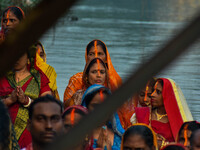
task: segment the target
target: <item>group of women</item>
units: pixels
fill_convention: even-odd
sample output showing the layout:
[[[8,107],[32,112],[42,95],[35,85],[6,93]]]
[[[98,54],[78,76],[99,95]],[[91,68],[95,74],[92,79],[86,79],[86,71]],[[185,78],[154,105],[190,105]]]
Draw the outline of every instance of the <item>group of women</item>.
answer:
[[[192,121],[193,119],[182,92],[178,86],[173,80],[164,78],[151,78],[145,88],[140,90],[113,114],[113,116],[92,132],[92,135],[87,135],[85,141],[76,149],[92,149],[117,150],[121,148],[122,150],[141,149],[151,149],[153,150],[162,148],[169,143],[176,141],[179,130],[185,121]],[[0,97],[3,103],[7,106],[18,144],[22,148],[28,145],[31,141],[31,136],[29,132],[26,128],[28,117],[28,108],[32,101],[37,98],[44,95],[49,94],[59,99],[56,82],[56,74],[54,68],[46,63],[46,54],[44,48],[40,42],[36,42],[16,63],[13,68],[0,79]],[[114,68],[105,43],[100,40],[93,40],[86,46],[85,55],[86,64],[84,70],[72,76],[69,81],[68,85],[65,90],[64,97],[64,104],[65,110],[63,114],[63,118],[66,132],[84,116],[92,111],[113,92],[122,84],[122,80]],[[3,12],[1,24],[0,42],[3,42],[6,38],[25,17],[24,12],[18,7],[13,6],[8,8]]]

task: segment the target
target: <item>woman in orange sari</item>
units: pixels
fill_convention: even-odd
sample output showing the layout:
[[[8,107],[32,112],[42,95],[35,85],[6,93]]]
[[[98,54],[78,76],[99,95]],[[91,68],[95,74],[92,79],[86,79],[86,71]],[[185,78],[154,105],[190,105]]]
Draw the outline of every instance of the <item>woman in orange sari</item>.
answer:
[[[151,126],[153,130],[157,133],[157,138],[159,147],[161,147],[165,145],[170,142],[175,142],[176,137],[180,128],[183,123],[183,122],[193,120],[193,118],[189,109],[187,105],[186,101],[180,88],[179,87],[173,80],[164,78],[159,78],[161,79],[157,79],[157,81],[154,87],[154,92],[152,93],[151,104],[152,108],[146,107],[136,107],[135,112],[131,118],[131,122],[133,123],[137,122],[142,123],[144,123]]]
[[[110,89],[109,77],[106,65],[100,58],[95,58],[91,60],[91,61],[86,64],[83,74],[82,80],[83,84],[82,89],[76,91],[71,98],[66,101],[65,102],[65,108],[70,105],[81,105],[81,103],[82,97],[86,89],[90,86],[94,84],[104,85],[104,86],[109,88]]]
[[[115,70],[112,64],[111,59],[106,46],[102,41],[98,40],[93,40],[86,46],[85,59],[87,64],[92,59],[96,57],[98,57],[102,59],[106,65],[108,70],[110,86],[111,86],[111,91],[113,91],[119,87],[122,83],[122,81],[120,77],[116,71]],[[71,98],[76,91],[83,88],[84,84],[82,79],[83,73],[84,72],[79,72],[71,77],[69,81],[68,85],[65,90],[64,97],[64,102]]]
[[[132,124],[130,121],[130,119],[134,112],[136,107],[150,107],[151,103],[151,95],[153,91],[153,88],[155,84],[156,80],[153,78],[151,78],[147,83],[145,88],[142,89],[133,96],[134,97],[124,103],[121,108],[118,109],[118,113],[120,120],[121,123],[123,128],[126,129]]]

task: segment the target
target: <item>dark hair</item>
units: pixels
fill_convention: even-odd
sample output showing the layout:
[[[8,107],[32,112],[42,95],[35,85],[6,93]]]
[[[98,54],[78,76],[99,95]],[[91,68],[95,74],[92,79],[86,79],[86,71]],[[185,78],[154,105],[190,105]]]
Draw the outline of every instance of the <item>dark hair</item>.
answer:
[[[47,96],[40,97],[34,100],[31,104],[29,108],[29,119],[32,119],[33,112],[34,110],[34,106],[38,103],[46,103],[51,102],[55,103],[60,106],[61,112],[62,115],[63,111],[63,105],[60,101],[56,99],[52,96],[50,95],[45,95]]]
[[[4,17],[5,13],[9,12],[7,11],[9,10],[14,13],[14,14],[20,21],[24,19],[24,13],[22,9],[18,7],[14,6],[10,6],[12,7],[8,7],[5,11],[4,9],[3,14]]]
[[[85,98],[85,102],[87,109],[92,100],[95,95],[101,91],[102,91],[102,93],[108,96],[109,95],[111,95],[110,91],[108,90],[110,89],[104,88],[100,88],[100,89],[90,94],[89,94],[86,96],[85,96],[84,100]]]
[[[103,61],[104,60],[102,60],[99,58],[94,58],[94,60],[93,58],[87,67],[85,74],[88,75],[90,69],[96,62],[97,64],[97,60],[99,60],[101,64],[102,64],[105,69],[107,69],[107,67]]]
[[[4,150],[9,150],[10,138],[11,138],[10,135],[11,134],[10,131],[11,133],[10,128],[10,120],[8,112],[5,106],[0,99],[0,147]]]
[[[97,45],[101,46],[107,58],[107,56],[106,53],[107,55],[106,50],[106,45],[101,41],[96,39],[96,40],[91,41],[87,46],[86,48],[87,52],[87,56],[88,55],[90,50],[94,45],[95,41],[97,41]]]
[[[73,112],[80,114],[81,116],[85,116],[87,114],[81,110],[74,107],[71,107],[71,108],[64,112],[62,116],[63,119],[66,115],[67,115],[71,113],[74,108],[76,110]]]
[[[190,121],[188,122],[184,122],[179,130],[178,135],[178,139],[179,139],[181,132],[184,128],[187,124],[188,125],[187,128],[187,130],[191,130],[189,131],[193,132],[198,129],[200,129],[200,123],[199,123],[196,121]]]
[[[193,150],[194,140],[196,136],[196,134],[200,132],[200,129],[198,129],[193,132],[192,133],[190,139],[190,145],[192,150]]]
[[[168,145],[165,147],[161,149],[163,150],[185,150],[184,146],[183,146],[179,144],[175,144],[173,145]]]
[[[138,135],[140,135],[144,140],[147,145],[151,148],[154,146],[154,139],[152,131],[147,127],[143,125],[136,125],[132,126],[126,130],[123,137],[123,142],[122,140],[123,144],[125,140],[126,141],[129,136]]]

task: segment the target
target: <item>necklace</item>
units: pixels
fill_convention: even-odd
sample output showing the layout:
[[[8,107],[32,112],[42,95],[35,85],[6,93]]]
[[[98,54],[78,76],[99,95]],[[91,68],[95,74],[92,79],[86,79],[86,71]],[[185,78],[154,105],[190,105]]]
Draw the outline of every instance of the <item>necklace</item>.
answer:
[[[157,113],[157,109],[156,108],[155,112],[157,120],[161,120],[163,117],[167,116],[167,114],[161,115]]]

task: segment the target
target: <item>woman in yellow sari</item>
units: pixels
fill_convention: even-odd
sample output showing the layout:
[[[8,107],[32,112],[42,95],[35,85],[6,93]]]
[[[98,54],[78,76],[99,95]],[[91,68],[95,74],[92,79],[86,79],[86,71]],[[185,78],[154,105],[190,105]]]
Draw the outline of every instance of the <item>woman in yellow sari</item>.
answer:
[[[109,77],[109,81],[111,86],[111,91],[113,91],[119,87],[122,83],[122,81],[120,77],[116,71],[115,70],[112,64],[111,59],[106,46],[101,40],[93,40],[88,44],[86,48],[85,57],[86,63],[90,61],[92,59],[96,57],[98,57],[102,59],[106,65],[108,70]],[[83,88],[83,84],[82,80],[83,72],[79,72],[71,77],[69,81],[68,85],[65,90],[64,97],[64,102],[71,98],[74,93],[78,90]]]
[[[60,99],[59,96],[58,92],[57,87],[56,81],[57,75],[54,68],[46,63],[46,53],[44,48],[42,44],[38,41],[35,45],[37,47],[36,60],[36,64],[39,69],[43,71],[42,72],[46,75],[49,80],[49,86],[51,90],[53,95],[56,99]]]

